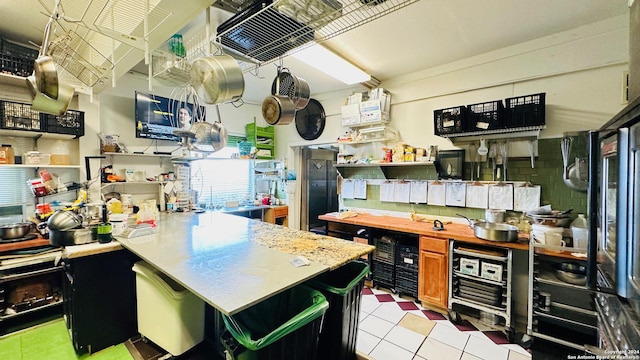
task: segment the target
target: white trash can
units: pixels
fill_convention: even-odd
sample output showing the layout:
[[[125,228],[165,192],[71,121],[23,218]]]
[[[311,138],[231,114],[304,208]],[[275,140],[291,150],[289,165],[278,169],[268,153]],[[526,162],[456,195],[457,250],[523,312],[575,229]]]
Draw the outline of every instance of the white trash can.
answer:
[[[204,302],[192,293],[144,261],[138,261],[132,268],[136,275],[137,317],[139,333],[174,356],[178,356],[200,343],[204,337]]]

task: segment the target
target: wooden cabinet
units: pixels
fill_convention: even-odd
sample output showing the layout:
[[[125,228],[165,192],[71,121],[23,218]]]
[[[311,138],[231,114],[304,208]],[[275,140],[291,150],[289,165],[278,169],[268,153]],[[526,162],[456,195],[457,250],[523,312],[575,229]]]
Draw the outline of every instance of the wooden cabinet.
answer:
[[[263,221],[284,226],[288,226],[288,206],[275,206],[265,210]]]
[[[444,310],[447,308],[448,282],[448,253],[448,240],[444,239],[427,236],[420,236],[419,282],[418,287],[419,300],[425,304],[435,306]]]

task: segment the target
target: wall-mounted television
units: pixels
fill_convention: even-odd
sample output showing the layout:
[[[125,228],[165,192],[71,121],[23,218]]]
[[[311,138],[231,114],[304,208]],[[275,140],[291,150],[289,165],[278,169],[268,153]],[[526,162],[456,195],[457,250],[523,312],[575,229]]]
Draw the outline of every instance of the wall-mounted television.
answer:
[[[181,141],[180,137],[174,134],[174,130],[179,129],[188,129],[190,124],[196,117],[199,119],[205,119],[205,106],[199,106],[196,112],[194,104],[183,101],[168,98],[156,95],[135,91],[135,109],[136,137],[141,138],[165,140],[176,141]]]

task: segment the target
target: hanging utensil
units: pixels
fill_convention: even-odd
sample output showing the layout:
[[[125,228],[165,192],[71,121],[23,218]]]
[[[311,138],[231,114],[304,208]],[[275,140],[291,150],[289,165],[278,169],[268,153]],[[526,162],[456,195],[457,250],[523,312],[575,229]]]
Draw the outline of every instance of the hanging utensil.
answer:
[[[533,140],[529,140],[528,143],[530,157],[531,163],[531,167],[533,170],[534,166],[534,159],[535,141]]]
[[[471,143],[469,146],[469,153],[471,158],[472,156],[471,177],[472,182],[474,179],[475,167],[478,154],[477,152],[475,143]]]
[[[496,166],[497,168],[496,159],[497,151],[495,143],[492,143],[489,148],[488,159],[489,160],[490,159],[492,163],[492,180],[495,181],[496,179]]]
[[[53,57],[47,55],[51,27],[54,20],[54,15],[51,15],[45,27],[41,48],[38,57],[34,62],[34,76],[37,90],[55,101],[58,97],[59,91],[58,87],[59,87],[58,75]],[[54,11],[55,15],[60,1],[56,1],[56,7]]]
[[[502,168],[503,174],[503,180],[507,182],[507,173],[508,153],[508,141],[504,142],[506,143],[501,144],[502,165],[503,169]]]

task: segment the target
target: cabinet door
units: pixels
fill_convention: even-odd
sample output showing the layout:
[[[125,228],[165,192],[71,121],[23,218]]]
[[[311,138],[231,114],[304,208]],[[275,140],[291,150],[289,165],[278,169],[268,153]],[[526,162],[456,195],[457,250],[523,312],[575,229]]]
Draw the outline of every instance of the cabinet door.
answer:
[[[421,251],[420,255],[419,272],[419,300],[443,308],[447,307],[448,282],[447,267],[447,255],[426,251]]]

